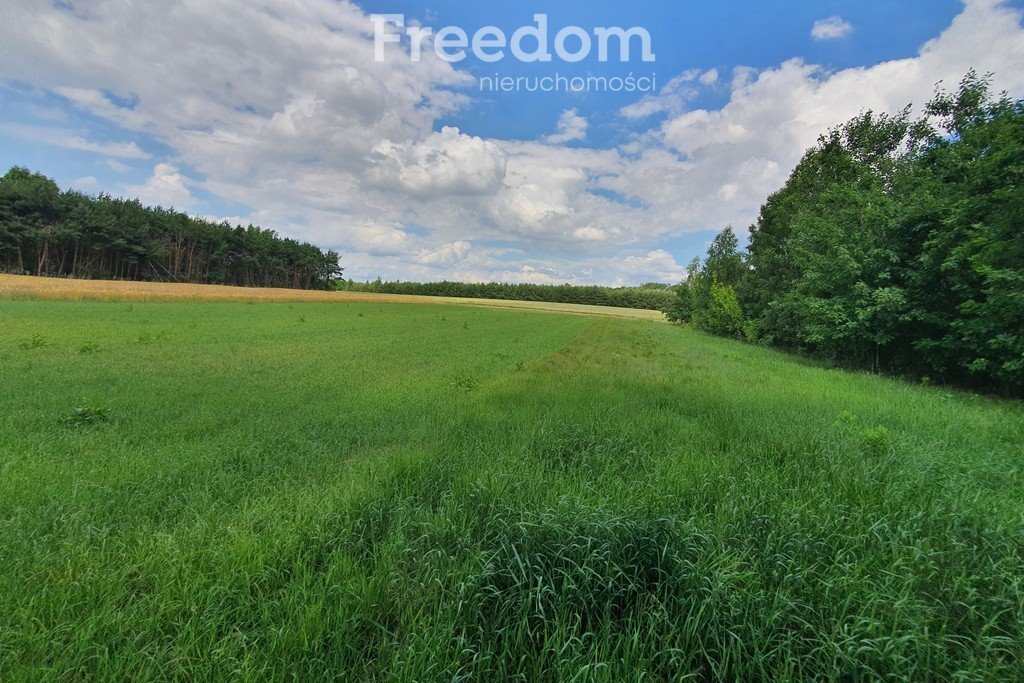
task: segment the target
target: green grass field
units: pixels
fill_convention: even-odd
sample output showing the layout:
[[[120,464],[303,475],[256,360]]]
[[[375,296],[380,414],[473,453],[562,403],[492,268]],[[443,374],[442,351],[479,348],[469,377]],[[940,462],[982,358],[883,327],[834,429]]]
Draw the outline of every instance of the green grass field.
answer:
[[[0,301],[0,679],[480,680],[857,679],[880,677],[980,680],[1024,678],[1024,409],[1019,405],[814,366],[782,355],[655,322],[453,306],[353,303],[209,303]]]

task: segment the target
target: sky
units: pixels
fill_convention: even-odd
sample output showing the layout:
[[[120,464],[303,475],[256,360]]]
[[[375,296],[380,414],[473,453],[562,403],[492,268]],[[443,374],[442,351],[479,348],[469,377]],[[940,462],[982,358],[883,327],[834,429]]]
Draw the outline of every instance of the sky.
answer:
[[[702,253],[715,233],[730,224],[744,235],[768,195],[782,186],[801,156],[820,134],[867,109],[890,112],[926,103],[938,84],[952,90],[969,68],[992,74],[995,88],[1024,97],[1024,0],[822,0],[563,2],[507,3],[377,0],[358,3],[335,0],[5,0],[0,8],[0,167],[25,166],[83,192],[121,195],[232,223],[251,223],[340,252],[346,278],[367,279],[505,281],[623,285],[681,280],[688,260]],[[445,26],[463,30],[470,39],[484,26],[499,29],[507,38],[546,15],[549,61],[521,61],[507,45],[448,62],[432,46]],[[432,30],[415,62],[409,36],[377,45],[373,15],[400,15],[406,27]],[[638,34],[624,59],[612,40],[608,60],[601,61],[595,28],[647,30],[650,50],[645,61]],[[605,84],[541,92],[541,78]],[[487,85],[502,78],[520,82],[519,90],[501,91]],[[650,88],[626,90],[628,76]],[[539,46],[529,37],[521,45],[527,53]]]

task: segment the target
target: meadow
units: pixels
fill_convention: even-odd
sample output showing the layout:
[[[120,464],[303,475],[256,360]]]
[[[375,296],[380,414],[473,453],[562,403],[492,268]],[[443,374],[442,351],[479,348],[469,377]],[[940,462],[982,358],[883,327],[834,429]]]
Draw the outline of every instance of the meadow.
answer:
[[[866,679],[1020,680],[1024,675],[1024,411],[1019,404],[838,370],[653,320],[378,300],[262,301],[35,300],[27,294],[0,303],[0,680],[551,680]]]

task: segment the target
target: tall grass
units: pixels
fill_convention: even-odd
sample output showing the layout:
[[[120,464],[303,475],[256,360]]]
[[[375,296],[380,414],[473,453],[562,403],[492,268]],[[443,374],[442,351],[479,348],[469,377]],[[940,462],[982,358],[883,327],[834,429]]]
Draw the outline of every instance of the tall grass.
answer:
[[[0,521],[0,679],[183,678],[406,680],[555,680],[876,678],[991,680],[1024,677],[1024,413],[1022,406],[817,367],[775,353],[653,323],[455,307],[357,304],[75,303],[0,301]]]

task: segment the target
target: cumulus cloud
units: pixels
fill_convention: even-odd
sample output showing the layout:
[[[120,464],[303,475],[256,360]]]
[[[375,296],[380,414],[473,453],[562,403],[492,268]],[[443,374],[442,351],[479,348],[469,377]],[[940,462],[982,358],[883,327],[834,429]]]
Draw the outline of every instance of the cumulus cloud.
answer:
[[[589,122],[585,117],[579,115],[577,109],[569,109],[562,112],[557,125],[557,132],[551,135],[547,136],[546,141],[550,144],[560,144],[572,141],[585,140]]]
[[[642,200],[647,205],[669,207],[677,224],[693,230],[699,226],[748,225],[765,196],[780,186],[805,150],[813,144],[821,133],[866,109],[893,112],[912,102],[921,107],[932,95],[936,82],[953,88],[969,68],[996,73],[995,88],[1024,93],[1024,73],[1016,66],[1024,62],[1024,38],[1019,11],[992,0],[970,1],[942,34],[924,45],[917,56],[870,66],[832,71],[796,58],[762,71],[739,67],[733,73],[729,102],[719,110],[692,109],[662,122],[657,137],[664,149],[650,148],[603,183],[624,195]]]
[[[683,279],[685,270],[668,251],[658,249],[639,256],[628,256],[622,259],[620,270],[628,275],[627,281],[635,282],[646,278],[650,281],[677,282]]]
[[[157,205],[169,208],[173,207],[179,210],[190,210],[193,200],[192,195],[188,187],[189,181],[176,167],[166,163],[159,163],[154,168],[152,175],[144,184],[130,187],[127,192],[128,196],[137,198],[145,205]]]
[[[431,266],[449,266],[465,258],[469,253],[471,249],[471,244],[461,239],[460,241],[449,243],[433,249],[423,249],[418,252],[417,259],[420,264]]]
[[[586,139],[588,121],[572,108],[563,113],[553,135],[534,141],[485,138],[441,123],[469,102],[470,76],[426,51],[416,64],[399,54],[380,63],[373,60],[372,24],[362,8],[344,0],[226,0],[171,4],[86,0],[64,3],[6,0],[0,32],[0,79],[14,79],[53,95],[119,131],[116,142],[98,142],[64,122],[38,120],[36,130],[19,133],[97,155],[114,169],[128,170],[121,160],[150,158],[145,150],[160,149],[151,177],[139,186],[121,188],[148,201],[187,209],[208,194],[252,210],[240,218],[341,251],[349,275],[433,279],[449,278],[614,283],[680,279],[684,269],[659,245],[664,237],[749,224],[766,195],[780,186],[805,149],[825,130],[868,108],[887,111],[925,102],[940,79],[952,87],[970,67],[997,74],[996,87],[1024,93],[1024,38],[1019,11],[997,0],[969,0],[949,27],[912,57],[836,72],[795,58],[771,68],[691,69],[669,80],[659,93],[628,104],[619,111],[630,130],[618,146],[599,149],[573,144]],[[713,86],[729,99],[719,110],[693,109],[694,97]]]
[[[600,242],[607,239],[607,233],[602,229],[591,225],[578,228],[573,232],[573,237],[579,240]]]
[[[432,134],[420,142],[409,144],[396,143],[389,140],[380,142],[370,155],[372,166],[366,174],[370,182],[385,191],[402,191],[422,195],[470,195],[495,191],[506,175],[507,156],[498,144],[461,133],[457,127],[444,127],[440,132]]]
[[[346,245],[364,254],[385,257],[401,257],[411,252],[416,246],[416,240],[397,223],[389,223],[367,219],[354,222],[346,227]]]
[[[843,19],[839,16],[832,16],[825,19],[819,20],[814,23],[811,32],[812,37],[816,40],[829,40],[842,38],[852,33],[854,29],[853,25]]]

